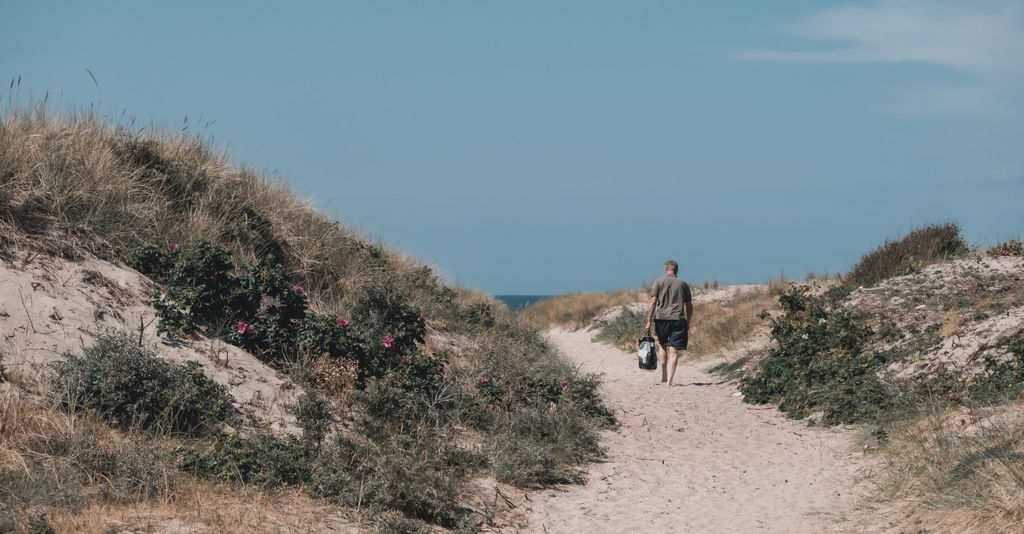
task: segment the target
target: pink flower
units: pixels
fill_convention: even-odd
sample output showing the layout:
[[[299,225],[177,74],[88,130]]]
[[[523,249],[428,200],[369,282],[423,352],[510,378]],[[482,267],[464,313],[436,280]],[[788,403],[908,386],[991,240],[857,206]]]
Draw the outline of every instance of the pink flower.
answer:
[[[292,286],[292,290],[303,294],[303,296],[307,294],[303,286],[297,284]]]
[[[420,316],[419,315],[418,320],[421,323],[425,323],[426,319],[424,318],[426,317]]]
[[[338,318],[337,320],[337,324],[342,327],[346,327],[349,325],[349,321],[346,319],[342,318]]]
[[[178,251],[180,247],[179,246],[177,243],[173,243],[168,247],[173,251]]]
[[[560,384],[561,389],[565,390],[568,386],[568,384],[566,381],[562,381]]]
[[[405,355],[400,357],[402,361],[407,361],[411,360],[412,356],[410,355]]]
[[[484,525],[484,521],[480,520],[482,521],[478,521],[477,526],[478,527],[482,527]]]
[[[384,336],[383,340],[383,344],[385,348],[390,348],[394,346],[394,344],[395,340],[389,336]]]
[[[479,384],[484,384],[489,382],[489,380],[488,378],[484,376],[480,376],[477,380]]]
[[[238,322],[238,333],[243,334],[252,334],[254,331],[252,327],[243,321]]]

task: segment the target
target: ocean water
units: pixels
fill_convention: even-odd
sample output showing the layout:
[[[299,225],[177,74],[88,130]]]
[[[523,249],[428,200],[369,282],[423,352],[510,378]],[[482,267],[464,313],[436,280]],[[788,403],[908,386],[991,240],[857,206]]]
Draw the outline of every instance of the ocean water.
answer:
[[[529,305],[551,297],[551,295],[494,295],[494,297],[507,305],[513,311],[519,310]]]

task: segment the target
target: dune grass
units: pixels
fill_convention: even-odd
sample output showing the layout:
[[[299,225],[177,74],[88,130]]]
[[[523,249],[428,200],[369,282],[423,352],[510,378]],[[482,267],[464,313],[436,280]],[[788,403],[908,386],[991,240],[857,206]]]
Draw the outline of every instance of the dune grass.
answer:
[[[0,256],[27,251],[76,259],[91,255],[126,264],[141,245],[188,250],[199,247],[226,251],[237,278],[244,266],[268,261],[281,266],[288,286],[301,284],[310,317],[351,318],[354,332],[368,338],[389,330],[389,310],[421,316],[426,342],[417,342],[408,365],[386,365],[370,374],[351,369],[353,359],[327,354],[284,354],[271,362],[314,395],[295,408],[304,434],[297,439],[269,435],[191,438],[184,443],[173,436],[113,428],[88,413],[68,412],[54,394],[36,392],[28,385],[13,385],[10,395],[35,398],[12,423],[8,411],[0,423],[2,487],[23,489],[0,492],[5,521],[0,530],[24,532],[88,520],[80,514],[128,501],[145,509],[178,502],[174,488],[209,488],[227,502],[238,503],[240,494],[275,494],[282,483],[298,487],[312,510],[331,505],[402,531],[426,531],[439,525],[465,532],[476,531],[479,520],[493,520],[493,509],[465,508],[471,479],[484,476],[525,487],[578,480],[582,463],[600,456],[596,430],[614,422],[598,395],[597,378],[582,373],[542,341],[533,327],[482,293],[446,285],[433,269],[346,228],[295,196],[288,188],[251,169],[232,165],[226,153],[187,133],[136,132],[89,113],[52,114],[42,108],[11,108],[0,113]],[[138,466],[141,489],[103,491],[103,481],[120,477],[83,464],[72,448],[51,451],[56,431],[62,440],[79,440],[86,420],[117,443],[142,439],[138,447],[109,450],[112,459],[135,452],[154,456]],[[235,344],[227,332],[210,331]]]
[[[872,445],[880,434],[885,437],[882,459],[886,476],[879,478],[879,491],[872,499],[879,504],[898,503],[902,513],[937,531],[964,532],[1010,532],[1018,528],[1024,516],[1024,423],[1019,399],[991,406],[958,407],[926,399],[912,406],[905,406],[903,416],[884,422],[867,441]]]
[[[520,316],[541,327],[557,326],[572,329],[579,329],[589,326],[592,321],[608,311],[620,306],[626,306],[647,300],[646,293],[643,289],[621,289],[615,291],[595,293],[576,292],[548,298],[530,305],[519,312]]]
[[[952,223],[927,225],[910,232],[897,241],[887,242],[872,252],[864,255],[855,267],[846,275],[846,283],[854,286],[873,285],[884,279],[918,271],[926,265],[966,255],[970,249],[959,234],[959,227]]]

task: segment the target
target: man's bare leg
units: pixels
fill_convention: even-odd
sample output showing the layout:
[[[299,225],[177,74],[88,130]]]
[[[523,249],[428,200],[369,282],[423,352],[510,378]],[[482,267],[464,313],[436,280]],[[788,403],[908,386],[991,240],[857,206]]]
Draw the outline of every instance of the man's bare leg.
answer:
[[[661,367],[661,382],[666,382],[670,380],[667,375],[666,364],[666,345],[658,343],[657,348],[657,354],[659,366]]]
[[[668,376],[667,381],[669,386],[673,385],[673,380],[678,361],[678,350],[674,347],[667,347],[668,359],[667,365],[663,365],[663,378],[667,369]]]

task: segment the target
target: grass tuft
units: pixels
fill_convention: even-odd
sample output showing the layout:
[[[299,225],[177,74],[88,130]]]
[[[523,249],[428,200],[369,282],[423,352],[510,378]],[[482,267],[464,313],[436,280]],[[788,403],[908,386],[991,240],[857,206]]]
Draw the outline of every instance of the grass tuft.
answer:
[[[913,230],[896,242],[888,242],[872,252],[863,256],[860,261],[846,277],[845,282],[851,285],[873,285],[884,279],[916,272],[926,265],[966,255],[970,249],[960,236],[958,225],[951,223],[937,225],[932,225]]]

